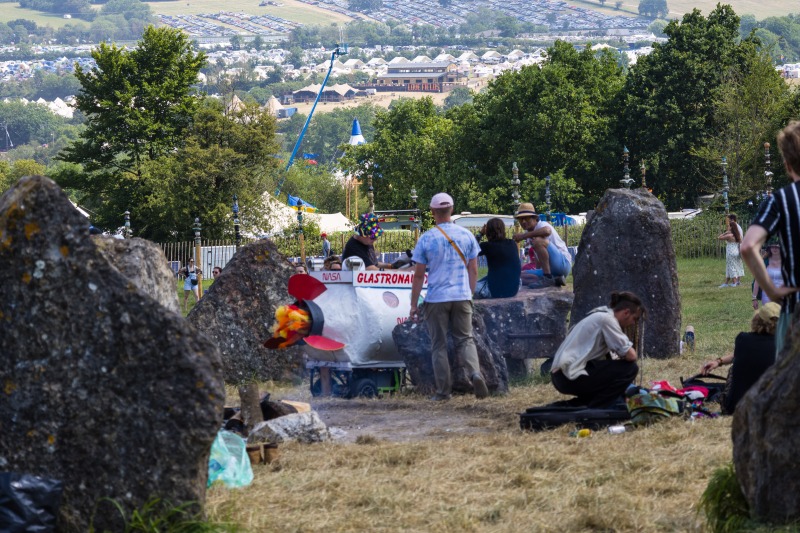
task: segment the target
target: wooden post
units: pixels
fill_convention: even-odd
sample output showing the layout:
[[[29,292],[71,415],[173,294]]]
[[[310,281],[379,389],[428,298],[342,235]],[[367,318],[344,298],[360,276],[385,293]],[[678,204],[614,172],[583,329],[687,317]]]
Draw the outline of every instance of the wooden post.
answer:
[[[332,393],[330,368],[326,367],[319,368],[320,375],[320,379],[321,391],[322,396],[331,396]]]

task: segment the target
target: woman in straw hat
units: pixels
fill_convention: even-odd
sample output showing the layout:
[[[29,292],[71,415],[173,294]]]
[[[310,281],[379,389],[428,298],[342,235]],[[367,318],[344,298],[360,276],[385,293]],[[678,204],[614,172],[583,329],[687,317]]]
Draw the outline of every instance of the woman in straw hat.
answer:
[[[775,331],[780,312],[780,306],[774,302],[769,302],[756,311],[751,319],[751,332],[741,332],[736,338],[734,352],[703,364],[700,370],[701,374],[706,375],[721,366],[732,365],[728,375],[728,381],[725,394],[722,402],[722,412],[726,414],[732,414],[739,401],[749,389],[775,361]]]

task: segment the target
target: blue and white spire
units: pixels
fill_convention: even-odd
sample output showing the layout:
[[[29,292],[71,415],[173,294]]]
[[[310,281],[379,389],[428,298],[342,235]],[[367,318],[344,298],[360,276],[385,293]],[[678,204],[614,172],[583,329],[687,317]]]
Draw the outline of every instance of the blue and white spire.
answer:
[[[357,118],[354,118],[352,126],[351,136],[348,145],[358,145],[365,144],[365,140],[363,136],[361,131],[360,124]]]

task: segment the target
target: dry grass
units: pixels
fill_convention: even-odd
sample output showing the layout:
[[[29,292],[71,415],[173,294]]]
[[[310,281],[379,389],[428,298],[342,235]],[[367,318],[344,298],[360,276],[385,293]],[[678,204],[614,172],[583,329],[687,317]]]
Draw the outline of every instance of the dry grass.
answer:
[[[212,520],[237,522],[245,531],[454,531],[516,532],[521,531],[701,531],[705,522],[696,507],[713,471],[731,460],[730,418],[707,419],[690,422],[675,418],[658,425],[618,435],[597,431],[587,438],[570,437],[570,426],[538,434],[519,431],[517,414],[530,406],[546,403],[560,397],[551,386],[534,377],[505,396],[481,401],[464,395],[444,404],[434,404],[412,393],[378,400],[311,399],[307,387],[265,386],[276,397],[311,401],[322,414],[347,414],[361,425],[362,433],[350,442],[339,441],[309,446],[291,444],[282,447],[280,460],[269,465],[255,465],[255,482],[246,489],[233,491],[214,486],[209,492],[207,509]],[[644,360],[645,381],[665,378],[677,385],[680,377],[694,374],[704,359],[717,356],[729,348],[736,333],[746,327],[750,316],[748,287],[717,289],[725,264],[718,260],[679,261],[684,322],[691,321],[698,332],[698,352],[667,360]],[[381,424],[385,421],[397,423],[389,429]]]

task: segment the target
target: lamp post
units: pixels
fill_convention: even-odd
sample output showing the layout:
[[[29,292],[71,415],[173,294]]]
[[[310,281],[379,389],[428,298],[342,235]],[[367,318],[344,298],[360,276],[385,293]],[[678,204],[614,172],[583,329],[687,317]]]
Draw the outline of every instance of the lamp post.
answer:
[[[234,227],[235,233],[235,251],[238,251],[238,247],[240,246],[241,242],[239,211],[238,198],[235,193],[233,196],[233,207],[232,205]]]
[[[772,184],[773,174],[771,170],[770,145],[768,142],[764,142],[764,148],[765,168],[764,172],[766,184],[766,192],[767,196],[771,196],[772,192]]]
[[[202,279],[201,268],[200,270],[202,252],[201,251],[201,226],[199,217],[194,218],[194,227],[193,227],[195,238],[195,264],[198,271],[197,275],[198,281],[198,295],[202,298],[203,292]]]
[[[511,182],[512,188],[512,197],[513,211],[512,216],[515,216],[519,208],[520,203],[520,199],[519,188],[520,182],[518,174],[518,167],[516,162],[513,162],[512,167],[512,178]]]
[[[642,188],[647,188],[646,181],[646,169],[645,162],[646,161],[642,160],[640,165],[642,184]]]
[[[414,214],[414,222],[413,227],[415,243],[418,241],[419,233],[419,215],[418,204],[417,202],[418,198],[416,189],[413,186],[410,192],[410,196],[412,203],[412,207]]]
[[[130,216],[130,212],[126,210],[124,213],[124,235],[123,235],[126,239],[130,238],[131,232]]]
[[[373,170],[371,169],[367,177],[368,193],[369,213],[374,213],[375,208],[374,203],[374,190],[372,182],[373,180]]]
[[[300,246],[301,260],[303,265],[305,265],[306,258],[305,253],[304,233],[303,228],[303,204],[302,200],[298,200],[298,206],[297,204],[298,211],[297,218],[299,226],[299,236]]]
[[[546,185],[545,194],[545,198],[547,209],[546,216],[547,222],[551,222],[551,193],[550,188],[551,176],[548,174],[545,178]]]
[[[623,152],[623,177],[620,181],[621,187],[629,189],[634,181],[630,178],[629,159],[629,150],[625,145]]]
[[[729,185],[727,171],[727,166],[728,164],[727,159],[724,155],[721,160],[722,171],[723,189],[723,194],[725,213],[729,213],[730,208],[729,203]]]

